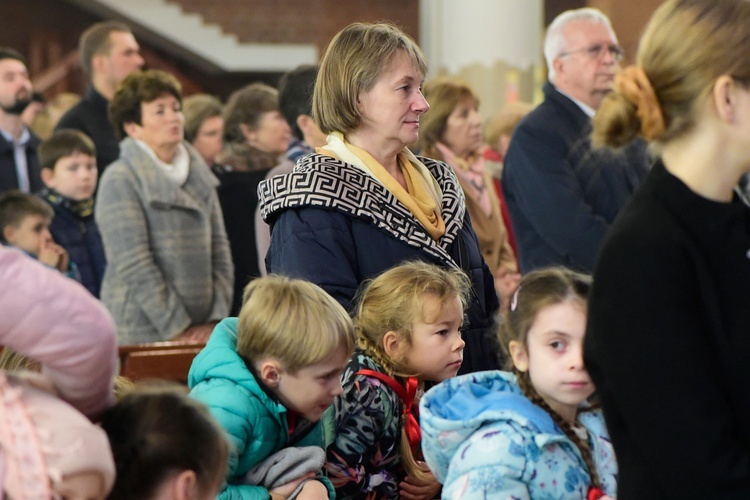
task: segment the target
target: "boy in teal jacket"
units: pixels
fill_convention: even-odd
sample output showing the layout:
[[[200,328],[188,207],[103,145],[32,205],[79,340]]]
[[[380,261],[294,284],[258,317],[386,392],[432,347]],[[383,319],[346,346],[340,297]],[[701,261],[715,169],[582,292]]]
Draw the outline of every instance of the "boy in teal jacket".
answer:
[[[346,311],[319,287],[308,282],[276,276],[255,279],[246,289],[239,318],[227,318],[216,326],[204,350],[194,360],[189,375],[190,395],[206,404],[227,433],[234,450],[230,456],[227,480],[219,499],[266,499],[286,498],[293,492],[298,492],[297,499],[334,497],[333,487],[325,477],[306,474],[281,486],[270,489],[261,485],[243,484],[245,475],[254,467],[271,455],[286,447],[316,446],[324,448],[323,433],[319,420],[325,410],[341,392],[340,375],[354,348],[354,333],[352,323]]]

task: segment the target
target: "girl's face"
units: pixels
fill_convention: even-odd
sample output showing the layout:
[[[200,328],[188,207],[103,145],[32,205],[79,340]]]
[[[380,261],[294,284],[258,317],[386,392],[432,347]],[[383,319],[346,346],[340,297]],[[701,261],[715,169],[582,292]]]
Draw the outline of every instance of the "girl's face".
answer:
[[[412,327],[411,344],[407,349],[403,362],[404,368],[407,372],[417,374],[418,379],[440,382],[456,375],[462,362],[465,343],[461,336],[460,328],[463,322],[463,308],[460,300],[456,297],[444,303],[440,303],[433,295],[427,294],[423,296],[422,307],[422,318],[414,323]]]
[[[586,312],[582,302],[575,300],[566,301],[541,308],[527,335],[526,347],[516,341],[510,342],[510,350],[514,365],[521,372],[528,372],[533,386],[541,398],[557,413],[570,424],[574,424],[579,405],[592,395],[595,389],[583,363],[583,343],[586,324]]]

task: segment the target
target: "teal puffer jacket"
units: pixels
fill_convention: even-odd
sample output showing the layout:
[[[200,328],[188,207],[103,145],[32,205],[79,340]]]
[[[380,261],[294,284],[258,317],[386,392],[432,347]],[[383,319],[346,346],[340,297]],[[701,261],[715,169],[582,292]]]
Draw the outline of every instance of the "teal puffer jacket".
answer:
[[[265,487],[240,484],[244,475],[257,464],[272,454],[287,446],[289,439],[286,408],[264,391],[236,351],[238,318],[227,318],[218,324],[212,333],[206,346],[196,357],[189,371],[188,384],[191,389],[190,396],[206,404],[213,416],[224,429],[231,444],[227,481],[219,497],[223,500],[248,499],[267,499],[271,496]],[[319,422],[294,446],[317,446],[324,448],[322,428]],[[329,490],[329,497],[334,498],[333,487],[326,478],[319,477]]]

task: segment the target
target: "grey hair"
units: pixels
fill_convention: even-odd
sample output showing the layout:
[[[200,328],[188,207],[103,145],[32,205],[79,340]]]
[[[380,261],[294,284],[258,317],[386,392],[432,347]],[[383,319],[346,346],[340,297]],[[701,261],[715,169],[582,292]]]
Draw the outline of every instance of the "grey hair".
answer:
[[[604,24],[612,34],[615,41],[617,42],[617,38],[610,21],[608,17],[599,10],[595,8],[581,8],[566,11],[558,15],[551,23],[547,29],[544,44],[544,55],[547,63],[548,75],[548,80],[553,81],[556,75],[553,65],[554,60],[560,56],[567,48],[566,40],[563,32],[566,25],[574,21],[585,20],[594,23]]]

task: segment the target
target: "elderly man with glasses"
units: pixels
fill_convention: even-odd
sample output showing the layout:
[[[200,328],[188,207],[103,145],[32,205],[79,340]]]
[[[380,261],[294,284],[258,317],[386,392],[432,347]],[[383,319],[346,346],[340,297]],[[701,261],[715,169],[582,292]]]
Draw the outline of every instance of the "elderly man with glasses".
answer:
[[[597,252],[608,228],[621,208],[645,176],[649,164],[644,143],[639,141],[629,145],[620,152],[592,150],[590,142],[591,120],[606,94],[611,91],[623,52],[607,17],[596,9],[585,8],[563,12],[552,22],[547,31],[544,48],[549,80],[544,87],[544,101],[522,120],[514,132],[505,161],[502,184],[518,246],[521,272],[526,273],[534,269],[554,265],[560,265],[586,272],[592,272]]]

